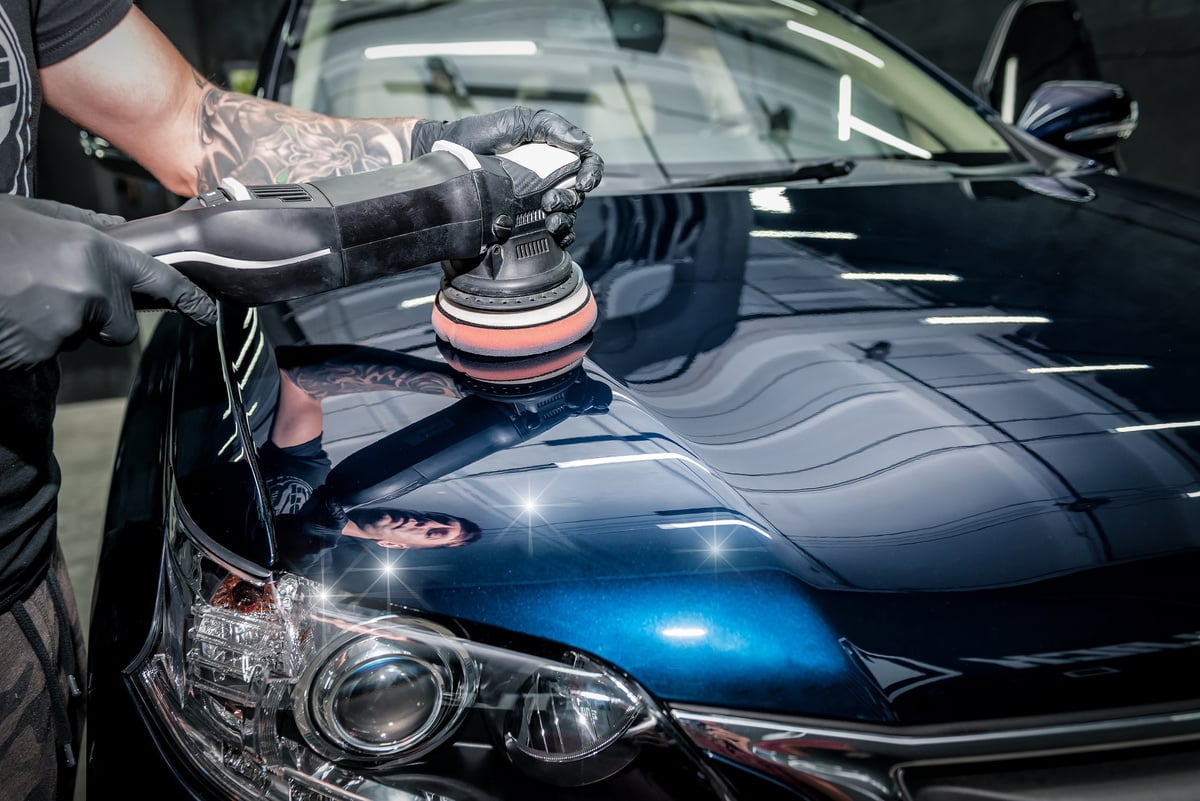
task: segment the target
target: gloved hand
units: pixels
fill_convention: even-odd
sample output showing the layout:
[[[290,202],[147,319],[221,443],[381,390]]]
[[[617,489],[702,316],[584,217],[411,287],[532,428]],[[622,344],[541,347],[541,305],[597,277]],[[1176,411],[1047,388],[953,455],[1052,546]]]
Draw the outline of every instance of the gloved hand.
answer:
[[[54,358],[58,352],[78,347],[88,336],[106,344],[123,345],[135,339],[138,329],[132,296],[135,292],[166,303],[200,323],[211,324],[216,320],[216,306],[212,299],[175,269],[105,235],[98,230],[123,221],[120,217],[106,215],[55,202],[0,194],[0,370],[23,369]]]
[[[316,542],[321,542],[325,548],[337,542],[350,521],[345,508],[323,484],[317,487],[309,501],[297,515],[303,520],[302,530]]]
[[[414,125],[411,138],[411,155],[415,157],[428,153],[437,140],[447,140],[460,145],[475,153],[489,155],[505,153],[523,144],[547,143],[577,154],[582,159],[573,189],[550,189],[542,196],[542,209],[547,213],[546,226],[564,249],[574,241],[575,210],[582,204],[585,194],[597,186],[603,176],[603,159],[591,150],[593,142],[590,135],[554,112],[515,106],[488,114],[472,116],[449,122],[420,120]]]

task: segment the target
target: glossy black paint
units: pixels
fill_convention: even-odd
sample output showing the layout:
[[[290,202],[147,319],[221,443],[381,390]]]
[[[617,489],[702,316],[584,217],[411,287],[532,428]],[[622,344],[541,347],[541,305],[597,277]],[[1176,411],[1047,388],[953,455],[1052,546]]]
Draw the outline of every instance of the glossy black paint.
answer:
[[[575,255],[585,266],[603,314],[586,362],[594,378],[612,382],[616,400],[605,415],[569,422],[445,478],[400,490],[403,503],[474,519],[484,528],[483,542],[454,551],[405,554],[403,586],[379,585],[372,550],[343,549],[322,576],[341,575],[340,588],[576,645],[615,663],[663,699],[835,719],[928,724],[1178,701],[1192,697],[1199,640],[1194,587],[1173,569],[1193,558],[1197,535],[1195,430],[1116,431],[1127,426],[1196,422],[1196,366],[1176,344],[1196,339],[1187,298],[1196,289],[1189,258],[1197,217],[1173,219],[1174,231],[1157,231],[1141,190],[1100,174],[979,181],[932,180],[915,166],[918,181],[802,187],[781,193],[791,212],[761,212],[747,189],[593,199],[580,217]],[[315,298],[283,311],[302,342],[393,342],[420,350],[429,335],[422,313],[394,313],[433,273]],[[644,628],[646,619],[695,623],[710,633],[709,642],[679,644]],[[333,428],[355,430],[353,450],[361,449],[370,406],[342,405]],[[435,421],[446,414],[403,397],[392,402],[396,418]],[[627,449],[652,461],[554,471],[553,465],[629,455]],[[1139,366],[1095,373],[1038,374],[1025,370],[1084,365]],[[958,281],[845,278],[886,272],[956,276]],[[966,325],[936,324],[965,314],[994,318]],[[523,497],[536,497],[547,507],[523,517]],[[738,520],[734,531],[704,520]],[[1112,601],[1114,578],[1128,588]]]
[[[855,240],[748,240],[748,267],[718,257],[711,262],[742,287],[701,308],[675,309],[670,299],[695,297],[683,285],[657,306],[620,326],[601,325],[592,354],[740,495],[822,568],[820,606],[838,637],[866,668],[885,662],[926,674],[926,690],[877,682],[897,720],[920,722],[1065,711],[1192,698],[1198,589],[1187,578],[1197,542],[1195,429],[1114,433],[1121,426],[1197,421],[1197,370],[1188,343],[1198,341],[1190,299],[1199,288],[1192,255],[1200,234],[1195,200],[1175,196],[1169,213],[1143,188],[1096,174],[1075,179],[1091,187],[1096,199],[1083,204],[1047,196],[1044,179],[787,191],[791,213],[754,215],[754,228],[855,233]],[[929,327],[923,318],[978,313],[1046,317],[1051,323]],[[963,278],[955,283],[849,282],[843,271],[946,272]],[[1030,375],[1027,367],[1145,363],[1149,369],[1061,375]],[[656,329],[695,333],[664,355]],[[672,267],[676,276],[709,263],[699,247]],[[741,241],[737,225],[721,228],[733,248]],[[767,353],[749,367],[754,349]],[[837,714],[832,707],[804,713]]]
[[[145,362],[132,387],[115,462],[107,515],[93,592],[87,684],[89,727],[85,750],[87,787],[115,789],[129,787],[130,754],[137,754],[138,782],[168,791],[176,798],[202,798],[188,788],[203,785],[181,779],[187,761],[160,752],[160,741],[152,735],[152,723],[143,719],[125,677],[125,670],[142,649],[154,623],[154,611],[163,550],[163,522],[168,507],[167,470],[172,383],[182,350],[180,336],[185,325],[178,315],[164,316],[144,353]]]
[[[748,647],[731,683],[663,679],[650,688],[670,698],[809,715],[925,723],[1093,709],[1190,698],[1197,655],[1197,590],[1186,578],[1197,540],[1195,430],[1113,433],[1122,426],[1198,420],[1196,366],[1183,342],[1197,341],[1189,299],[1198,287],[1190,256],[1198,235],[1195,211],[1164,232],[1139,188],[1096,174],[1077,178],[1097,195],[1088,204],[1047,196],[1045,179],[804,188],[785,193],[791,214],[753,213],[747,192],[598,200],[582,217],[576,256],[586,264],[604,312],[589,358],[619,381],[658,428],[651,433],[700,458],[747,518],[764,520],[805,556],[809,572],[789,568],[817,590],[791,612],[812,611],[852,658],[835,671],[849,684],[856,663],[881,707],[810,684],[793,670],[776,675],[769,655]],[[953,272],[959,282],[850,281],[841,274],[866,271]],[[1050,322],[937,326],[924,319],[967,314],[1041,316]],[[1027,368],[1134,363],[1148,369],[1061,375],[1025,374]],[[661,286],[632,294],[636,304],[657,296],[660,302],[626,313],[618,280],[647,281],[657,273]],[[752,229],[856,233],[848,240],[755,238]],[[787,592],[745,597],[774,627]],[[619,650],[622,666],[645,679],[657,656]],[[454,608],[488,617],[499,592],[480,592]],[[892,685],[886,665],[928,678]],[[623,231],[640,231],[633,243],[608,244]],[[603,220],[606,251],[588,233]]]
[[[411,567],[452,562],[455,570],[417,575],[391,600],[569,643],[612,661],[665,700],[832,719],[953,726],[1015,716],[1091,715],[1126,706],[1189,702],[1200,657],[1200,621],[1195,574],[1200,533],[1196,428],[1114,433],[1122,426],[1196,421],[1198,374],[1189,343],[1200,342],[1189,300],[1199,289],[1192,256],[1200,235],[1196,201],[1177,195],[1166,213],[1159,191],[1098,174],[1060,178],[1089,188],[1090,201],[1065,200],[1043,180],[939,181],[793,188],[781,193],[791,212],[762,212],[747,189],[591,199],[580,217],[574,255],[585,267],[603,314],[584,367],[617,395],[609,414],[568,421],[532,444],[571,460],[604,454],[620,430],[705,466],[688,477],[657,462],[633,464],[607,476],[590,467],[545,484],[572,503],[569,516],[549,507],[538,525],[516,530],[485,520],[484,544],[408,559]],[[193,382],[215,380],[211,337],[183,325],[181,341],[166,340],[136,395],[114,485],[118,494],[98,578],[94,639],[108,644],[93,660],[93,764],[101,777],[129,733],[108,737],[114,714],[128,721],[119,674],[146,637],[158,549],[162,459],[149,459],[166,435],[167,374],[177,357]],[[385,340],[433,358],[427,319],[395,311],[395,299],[437,279],[434,271],[262,311],[272,344]],[[515,448],[465,470],[479,477],[433,482],[406,500],[468,515],[498,476],[525,490],[546,453]],[[647,617],[675,607],[739,632],[743,646],[679,647],[637,633]],[[177,424],[184,454],[213,434],[209,404],[190,391]],[[719,560],[693,532],[665,533],[661,521],[719,519],[742,520],[739,531],[700,528],[732,546]],[[968,314],[1040,316],[1052,322],[933,325],[928,318]],[[843,272],[956,273],[957,283],[845,279]],[[1026,368],[1147,363],[1148,369],[1029,375]],[[842,232],[853,240],[755,236],[756,231]],[[270,399],[266,380],[246,386],[258,401]],[[360,426],[350,406],[338,425]]]

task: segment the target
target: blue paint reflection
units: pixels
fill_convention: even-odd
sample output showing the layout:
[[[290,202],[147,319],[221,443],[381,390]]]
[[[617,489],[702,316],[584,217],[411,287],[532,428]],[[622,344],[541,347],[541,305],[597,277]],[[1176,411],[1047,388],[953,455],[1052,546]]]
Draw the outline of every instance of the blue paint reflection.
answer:
[[[532,527],[536,555],[531,558],[525,533],[486,532],[480,541],[466,548],[402,553],[402,581],[370,582],[371,571],[362,569],[372,556],[340,548],[338,591],[371,595],[385,600],[554,640],[591,653],[622,667],[661,698],[761,709],[801,708],[819,692],[822,707],[853,715],[865,702],[859,677],[805,586],[780,558],[794,552],[789,544],[773,540],[761,527],[727,512],[695,514],[693,520],[657,516],[625,521],[622,531],[602,530],[593,525]]]

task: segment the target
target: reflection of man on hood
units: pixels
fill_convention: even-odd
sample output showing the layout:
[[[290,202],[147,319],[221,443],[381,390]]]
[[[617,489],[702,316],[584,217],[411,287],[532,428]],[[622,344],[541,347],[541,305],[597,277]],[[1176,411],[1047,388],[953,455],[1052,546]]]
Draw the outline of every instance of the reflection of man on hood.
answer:
[[[456,547],[479,539],[480,528],[470,521],[440,513],[392,508],[363,508],[346,511],[322,489],[332,464],[322,445],[323,414],[320,400],[331,395],[391,389],[457,398],[462,395],[450,370],[437,363],[418,360],[390,351],[356,347],[316,346],[276,349],[280,378],[279,398],[268,441],[260,448],[260,465],[277,521],[280,549],[285,561],[297,566],[305,564],[346,536],[375,542],[381,547],[398,549]]]
[[[351,536],[374,541],[382,547],[398,549],[447,547],[457,547],[474,541],[480,537],[480,528],[471,521],[441,513],[382,508],[363,508],[346,513],[346,520],[340,531],[343,536]]]
[[[453,373],[445,365],[415,358],[384,349],[332,345],[284,347],[275,349],[280,379],[278,400],[268,440],[260,450],[260,462],[276,514],[299,514],[310,499],[315,489],[323,484],[331,469],[331,463],[322,445],[323,420],[322,399],[335,395],[386,390],[438,395],[450,398],[463,397]]]
[[[315,563],[325,551],[353,541],[363,544],[369,542],[387,549],[421,549],[458,547],[476,541],[481,535],[481,529],[472,521],[441,513],[392,508],[366,508],[344,511],[319,486],[303,509],[293,514],[277,514],[276,525],[280,558],[284,566],[299,573]]]

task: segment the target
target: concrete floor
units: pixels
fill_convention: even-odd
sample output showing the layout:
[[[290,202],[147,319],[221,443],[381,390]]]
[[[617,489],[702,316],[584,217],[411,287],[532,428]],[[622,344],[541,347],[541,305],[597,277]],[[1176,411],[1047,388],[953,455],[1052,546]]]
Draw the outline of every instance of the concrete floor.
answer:
[[[56,454],[64,477],[59,498],[58,530],[85,630],[90,619],[91,596],[115,451],[125,408],[124,397],[63,404],[58,407],[55,425]]]
[[[58,530],[85,632],[88,628],[93,587],[113,462],[126,402],[123,397],[60,404],[56,414],[55,431],[56,451],[63,477],[59,500]],[[86,799],[84,761],[80,759],[80,768],[75,801]]]

